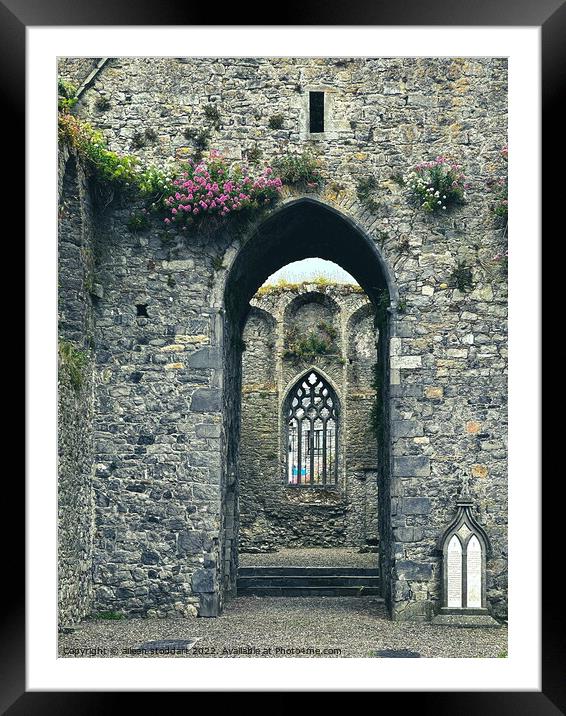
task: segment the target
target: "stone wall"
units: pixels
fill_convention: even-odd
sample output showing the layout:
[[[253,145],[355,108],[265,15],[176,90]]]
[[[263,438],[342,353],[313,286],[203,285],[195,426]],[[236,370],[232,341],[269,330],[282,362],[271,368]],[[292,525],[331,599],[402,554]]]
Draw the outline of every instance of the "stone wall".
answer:
[[[232,318],[273,270],[286,263],[313,254],[336,260],[355,275],[376,306],[379,296],[371,272],[389,288],[390,305],[380,331],[382,412],[379,466],[381,562],[388,604],[395,619],[426,619],[439,603],[440,577],[436,539],[454,515],[460,470],[469,471],[480,520],[492,541],[493,553],[488,562],[488,602],[496,615],[506,615],[507,515],[506,436],[506,278],[491,259],[505,247],[505,235],[495,224],[484,182],[503,171],[499,150],[506,142],[507,104],[507,61],[498,58],[276,59],[110,58],[82,95],[75,111],[102,130],[112,150],[135,153],[159,164],[193,155],[195,148],[185,137],[186,128],[210,130],[210,143],[233,162],[261,153],[260,163],[308,148],[319,155],[326,184],[319,190],[287,187],[274,220],[280,232],[305,231],[307,212],[312,217],[310,233],[294,244],[290,232],[280,241],[265,223],[241,234],[228,224],[215,234],[197,232],[188,237],[164,235],[160,223],[137,235],[126,229],[132,206],[115,197],[97,219],[98,255],[94,282],[102,288],[95,315],[95,477],[97,533],[94,548],[95,609],[119,609],[130,614],[188,614],[234,578],[238,504],[239,328]],[[425,216],[409,204],[398,179],[413,163],[445,153],[462,163],[473,184],[466,203],[443,216]],[[325,133],[310,136],[305,121],[309,90],[328,90],[328,122]],[[471,269],[471,286],[459,291],[452,275],[460,262]],[[359,181],[375,177],[373,205],[358,196]],[[246,274],[238,263],[252,245],[261,257]],[[221,118],[213,127],[204,112],[213,103]],[[282,113],[283,127],[271,130],[269,118]]]
[[[376,394],[371,385],[372,369],[376,361],[376,337],[371,304],[359,286],[312,284],[285,288],[269,287],[256,294],[243,332],[242,401],[240,492],[240,552],[274,551],[282,547],[332,547],[377,545],[378,540],[377,509],[377,441],[371,426],[370,414]],[[325,488],[288,486],[286,418],[284,414],[284,398],[300,377],[311,368],[321,370],[336,390],[340,403],[338,485]],[[292,333],[320,335],[332,354],[299,356],[289,355]],[[334,342],[324,331],[335,332]]]
[[[93,259],[92,253],[93,237],[92,209],[86,180],[73,155],[64,150],[61,154],[59,168],[58,299],[60,353],[58,371],[58,622],[63,625],[74,623],[91,612],[93,595],[92,568],[94,527],[93,478],[93,362],[92,355],[94,326],[92,301]]]
[[[221,452],[222,410],[219,369],[220,355],[215,333],[218,318],[210,304],[209,281],[211,256],[199,245],[178,256],[154,237],[134,236],[125,229],[128,210],[116,210],[101,219],[102,246],[98,272],[105,290],[97,312],[97,407],[95,420],[97,520],[99,530],[95,546],[95,600],[98,608],[121,610],[133,615],[195,615],[200,594],[213,594],[218,588],[221,547],[221,504],[227,470],[223,468],[226,452]]]
[[[78,90],[88,77],[95,69],[97,65],[97,58],[81,57],[76,58],[65,58],[65,60],[61,60],[61,63],[64,67],[64,72],[62,73],[65,79],[73,84]]]

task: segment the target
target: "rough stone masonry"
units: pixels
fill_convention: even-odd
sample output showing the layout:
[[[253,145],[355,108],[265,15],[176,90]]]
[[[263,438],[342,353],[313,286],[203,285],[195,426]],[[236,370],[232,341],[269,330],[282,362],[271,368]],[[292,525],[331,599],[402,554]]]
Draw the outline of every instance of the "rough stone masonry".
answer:
[[[359,286],[314,283],[285,287],[265,287],[255,296],[243,333],[245,348],[242,357],[242,403],[240,461],[240,502],[239,552],[264,552],[286,547],[333,547],[356,546],[362,549],[374,548],[378,541],[377,449],[375,432],[372,428],[372,410],[376,397],[373,387],[373,366],[377,361],[375,315],[370,302]],[[295,384],[313,370],[319,371],[334,389],[341,408],[339,418],[336,483],[325,487],[288,485],[286,396]],[[318,354],[294,354],[290,349],[289,335],[294,330],[303,336],[322,334],[322,351]],[[330,331],[331,339],[325,338],[324,331]]]
[[[60,75],[83,85],[75,112],[102,131],[110,148],[160,165],[190,156],[195,147],[184,137],[187,127],[210,130],[210,144],[232,162],[266,162],[308,149],[319,155],[325,182],[320,189],[289,187],[272,217],[243,236],[228,226],[214,235],[200,234],[164,241],[160,225],[136,234],[126,228],[131,209],[107,193],[102,197],[74,154],[61,146],[60,163],[59,298],[60,336],[86,352],[85,378],[78,390],[69,385],[66,369],[60,369],[59,475],[60,621],[67,624],[100,610],[147,616],[217,614],[234,585],[240,518],[240,460],[241,324],[233,316],[245,316],[251,297],[271,270],[312,253],[337,260],[359,280],[375,309],[379,310],[377,285],[388,287],[389,300],[378,336],[382,438],[377,444],[380,555],[386,601],[393,619],[426,620],[438,609],[441,588],[437,537],[454,516],[460,470],[469,472],[479,521],[489,535],[493,549],[487,565],[487,598],[492,614],[505,619],[507,600],[506,323],[507,281],[491,259],[504,248],[505,236],[493,221],[486,181],[500,170],[500,150],[507,140],[507,66],[503,58],[209,59],[145,58],[60,59]],[[414,164],[441,154],[459,161],[472,184],[466,203],[441,217],[423,215],[410,205],[399,179]],[[309,92],[325,93],[324,132],[309,133]],[[374,201],[370,206],[359,196],[360,181],[375,178]],[[452,277],[460,265],[471,268],[470,284],[459,288]],[[207,106],[215,105],[218,121],[207,119]]]

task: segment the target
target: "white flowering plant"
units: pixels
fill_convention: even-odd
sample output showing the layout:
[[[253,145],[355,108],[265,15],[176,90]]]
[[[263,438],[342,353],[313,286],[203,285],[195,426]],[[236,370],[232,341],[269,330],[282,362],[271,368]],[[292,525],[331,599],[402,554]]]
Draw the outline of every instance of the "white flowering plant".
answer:
[[[455,205],[464,203],[466,199],[466,191],[470,186],[462,172],[462,166],[443,156],[438,156],[433,160],[426,162],[422,162],[414,166],[404,179],[405,185],[410,193],[411,198],[417,206],[427,213],[437,213],[446,211]]]

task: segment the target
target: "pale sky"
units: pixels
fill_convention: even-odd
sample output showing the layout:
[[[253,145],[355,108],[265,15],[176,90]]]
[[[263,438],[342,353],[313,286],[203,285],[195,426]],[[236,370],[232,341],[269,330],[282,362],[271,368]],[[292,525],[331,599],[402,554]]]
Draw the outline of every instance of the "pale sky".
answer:
[[[321,276],[340,283],[357,284],[355,279],[338,265],[330,261],[317,258],[309,258],[299,261],[293,262],[283,267],[270,276],[265,282],[264,285],[277,283],[281,279],[293,283],[298,283]]]

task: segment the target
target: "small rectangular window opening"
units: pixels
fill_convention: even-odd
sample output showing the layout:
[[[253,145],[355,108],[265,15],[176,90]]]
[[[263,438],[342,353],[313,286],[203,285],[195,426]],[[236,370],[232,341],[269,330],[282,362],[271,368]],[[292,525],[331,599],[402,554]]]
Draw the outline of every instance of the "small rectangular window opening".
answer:
[[[313,92],[315,91],[309,93],[309,129],[310,133],[320,133],[324,132],[324,92]]]

